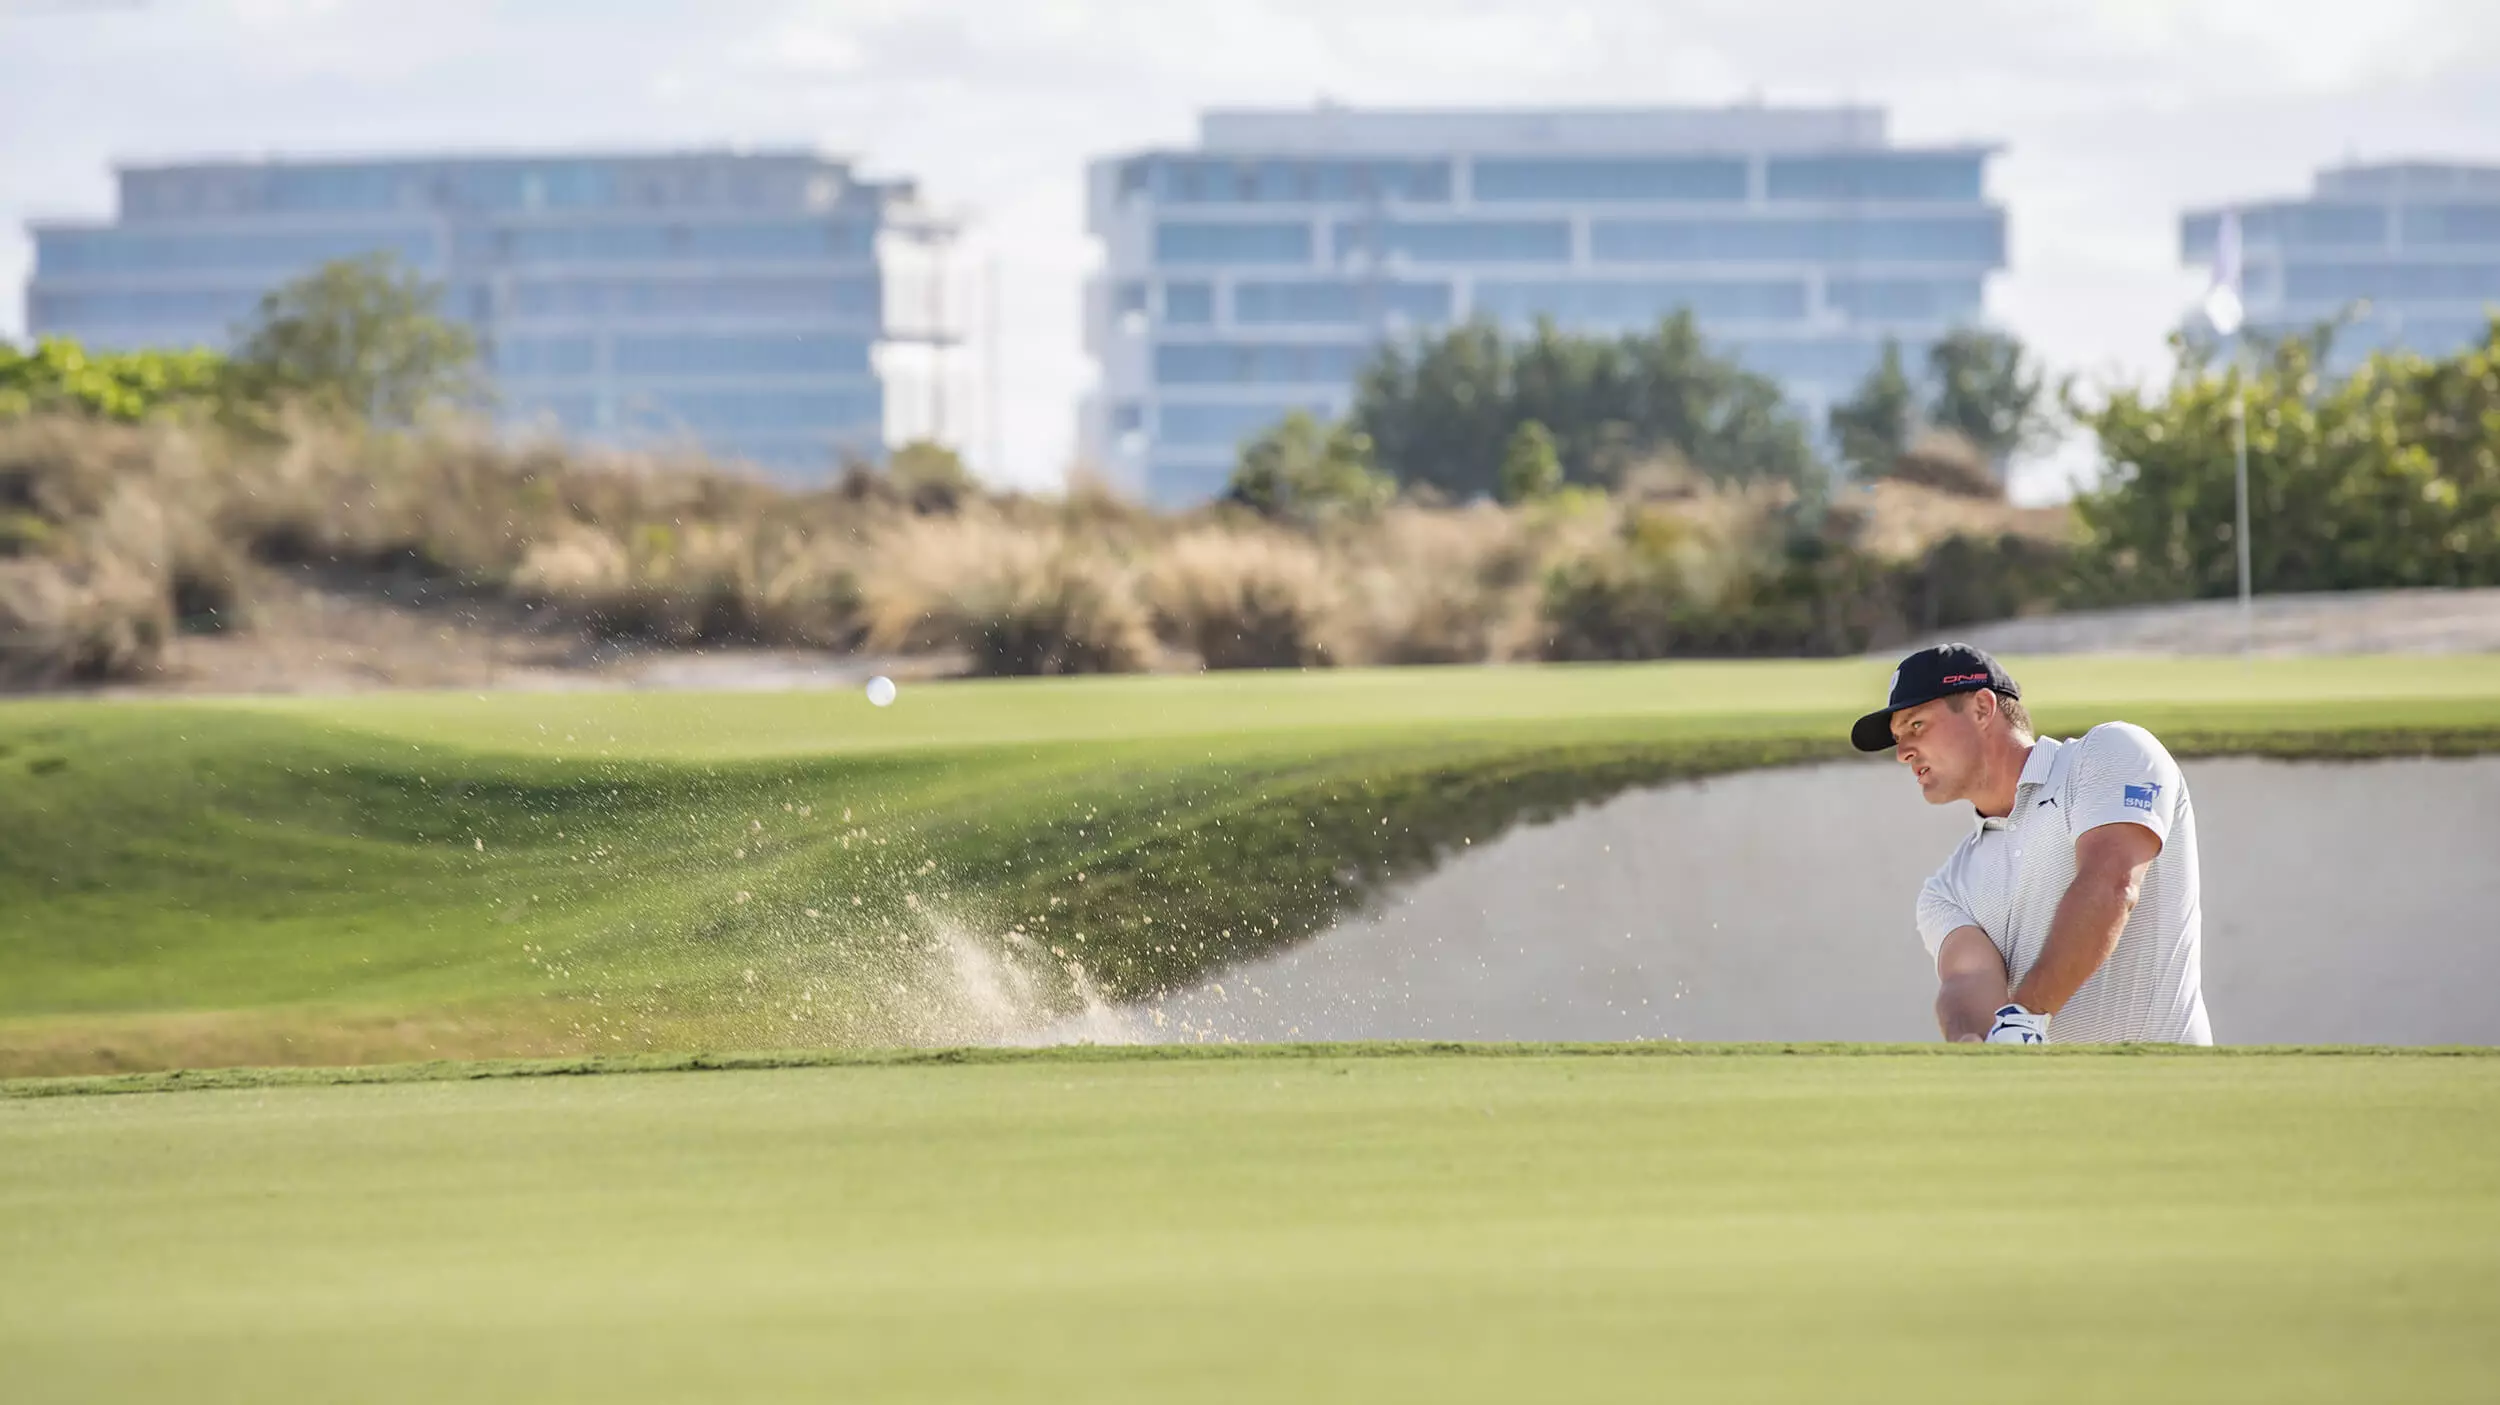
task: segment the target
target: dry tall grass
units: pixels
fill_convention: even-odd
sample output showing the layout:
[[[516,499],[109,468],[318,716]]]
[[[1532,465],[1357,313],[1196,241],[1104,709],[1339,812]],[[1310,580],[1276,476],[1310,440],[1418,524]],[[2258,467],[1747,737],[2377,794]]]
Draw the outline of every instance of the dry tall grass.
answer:
[[[1123,671],[1194,661],[1207,668],[1283,667],[1834,647],[1841,634],[1800,621],[2018,607],[1993,573],[2004,550],[1937,552],[1939,542],[2024,540],[2019,591],[2037,594],[2056,569],[2064,518],[1892,481],[1847,498],[1812,523],[1786,489],[1718,488],[1662,465],[1614,499],[1579,489],[1521,507],[1408,505],[1318,526],[1271,522],[1230,507],[1160,516],[1088,483],[1057,499],[914,491],[860,472],[816,492],[793,492],[702,465],[500,442],[456,426],[397,436],[293,417],[262,439],[177,422],[128,427],[52,418],[0,424],[0,680],[18,686],[144,676],[177,629],[249,628],[254,581],[277,566],[424,580],[459,598],[506,600],[555,628],[673,646],[729,642],[961,654],[987,674]],[[1927,563],[1915,610],[1864,598],[1896,563]]]
[[[1331,639],[1339,627],[1340,587],[1327,558],[1309,540],[1278,528],[1234,526],[1190,529],[1160,545],[1144,578],[1146,599],[1165,636],[1194,651],[1208,669],[1306,667],[1331,663],[1344,641]]]

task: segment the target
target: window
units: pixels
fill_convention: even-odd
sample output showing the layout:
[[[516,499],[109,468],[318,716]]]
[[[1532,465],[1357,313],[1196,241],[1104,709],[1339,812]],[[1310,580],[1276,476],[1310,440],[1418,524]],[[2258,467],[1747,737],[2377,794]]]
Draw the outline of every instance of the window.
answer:
[[[1571,254],[1571,229],[1566,221],[1453,220],[1385,222],[1347,220],[1335,225],[1334,248],[1341,263],[1357,251],[1384,252],[1421,262],[1568,262]]]
[[[43,274],[238,272],[247,271],[291,275],[334,260],[384,252],[420,269],[435,262],[440,251],[432,234],[423,230],[356,230],[178,234],[114,228],[36,230],[38,269]]]
[[[723,277],[626,279],[604,278],[538,279],[515,284],[510,315],[518,318],[619,319],[721,315],[749,317],[824,318],[874,322],[881,307],[879,284],[875,278]]]
[[[1308,159],[1287,158],[1241,159],[1157,156],[1135,159],[1122,168],[1119,185],[1123,194],[1146,194],[1161,202],[1179,204],[1296,203],[1342,203],[1374,199],[1446,203],[1451,193],[1450,166],[1443,161]]]
[[[1248,343],[1161,343],[1155,349],[1155,377],[1158,382],[1170,384],[1338,384],[1351,380],[1365,359],[1368,348],[1342,344]]]
[[[401,204],[416,192],[408,188],[410,171],[395,167],[299,167],[277,166],[264,171],[258,207],[273,211],[302,212],[381,210]]]
[[[86,326],[137,326],[153,324],[174,324],[188,327],[229,325],[250,316],[257,309],[260,293],[246,289],[67,292],[41,289],[29,298],[29,316],[35,330],[72,332]]]
[[[577,375],[588,374],[595,369],[595,345],[588,337],[512,337],[491,344],[488,360],[497,375],[519,377]]]
[[[1202,282],[1166,283],[1164,290],[1165,321],[1178,325],[1201,325],[1214,323],[1214,294],[1212,285]]]
[[[1552,281],[1485,281],[1476,286],[1472,311],[1510,323],[1526,323],[1547,316],[1569,327],[1643,327],[1681,310],[1703,319],[1794,320],[1806,315],[1805,285],[1799,280],[1690,280],[1686,281],[1556,280]]]
[[[1313,256],[1312,230],[1307,223],[1180,222],[1168,221],[1157,224],[1155,235],[1155,259],[1160,263],[1262,263],[1285,264],[1309,263]]]
[[[1271,281],[1237,283],[1233,293],[1234,322],[1251,325],[1368,325],[1396,318],[1419,324],[1437,324],[1451,321],[1452,291],[1443,283],[1316,281]]]
[[[769,375],[864,376],[871,374],[869,344],[862,339],[810,333],[783,334],[704,334],[618,337],[614,347],[614,368],[622,376]]]
[[[1944,217],[1870,217],[1596,221],[1592,227],[1592,254],[1598,262],[1723,262],[1852,261],[1971,263],[2001,266],[2004,258],[2002,215],[1992,212],[1979,215]]]
[[[2285,271],[2285,294],[2288,301],[2338,304],[2358,299],[2394,302],[2462,300],[2500,298],[2500,264],[2380,263],[2291,264]]]
[[[1595,159],[1500,159],[1479,157],[1473,162],[1473,199],[1482,202],[1557,200],[1653,200],[1742,201],[1749,191],[1748,163],[1741,158]]]
[[[1114,310],[1116,314],[1144,313],[1148,310],[1149,284],[1139,280],[1122,280],[1115,285],[1113,294]]]
[[[2402,241],[2409,246],[2471,245],[2480,244],[2500,246],[2500,205],[2434,205],[2405,208],[2400,214]]]
[[[726,431],[734,433],[809,430],[836,430],[883,423],[883,392],[871,385],[852,388],[792,390],[709,389],[639,390],[626,397],[620,407],[626,423],[635,429],[653,433]]]
[[[1777,379],[1854,386],[1881,363],[1882,340],[1862,337],[1842,339],[1778,338],[1750,338],[1727,341],[1720,348],[1748,368]],[[1905,364],[1915,365],[1925,354],[1925,345],[1905,342],[1900,347]]]
[[[1123,400],[1112,404],[1110,417],[1112,432],[1122,435],[1142,431],[1145,421],[1144,406],[1135,400]]]
[[[2241,214],[2243,243],[2265,244],[2288,248],[2322,248],[2382,246],[2387,241],[2388,211],[2380,206],[2299,204],[2252,207]],[[2182,260],[2198,263],[2210,262],[2215,254],[2220,218],[2219,212],[2190,215],[2181,221]]]
[[[2463,349],[2484,347],[2491,335],[2489,315],[2458,317],[2408,315],[2401,321],[2400,344],[2428,356],[2446,356]]]
[[[1982,195],[1984,157],[1976,153],[1904,153],[1771,157],[1766,162],[1766,196],[1772,200],[1978,200]]]
[[[1983,306],[1983,287],[1978,279],[1875,279],[1835,277],[1826,282],[1824,300],[1827,307],[1854,321],[1949,321],[1977,314]]]
[[[873,224],[858,222],[795,222],[699,223],[685,228],[681,251],[695,258],[812,260],[830,258],[865,258],[873,256],[877,231]]]
[[[1309,402],[1223,403],[1165,402],[1159,410],[1160,442],[1177,445],[1234,447],[1253,437],[1299,409],[1325,417],[1329,412],[1327,405]]]
[[[1228,459],[1199,463],[1158,461],[1149,466],[1146,477],[1147,496],[1154,505],[1167,508],[1192,506],[1221,496],[1227,490],[1233,465]]]

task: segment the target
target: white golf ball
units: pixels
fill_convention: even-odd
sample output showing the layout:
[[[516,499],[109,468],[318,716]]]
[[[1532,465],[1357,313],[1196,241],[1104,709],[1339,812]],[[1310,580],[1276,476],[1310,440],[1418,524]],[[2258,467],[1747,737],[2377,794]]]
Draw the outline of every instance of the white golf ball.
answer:
[[[868,700],[877,707],[884,707],[889,705],[895,700],[897,693],[896,685],[890,678],[880,675],[870,679],[866,685],[865,690]]]

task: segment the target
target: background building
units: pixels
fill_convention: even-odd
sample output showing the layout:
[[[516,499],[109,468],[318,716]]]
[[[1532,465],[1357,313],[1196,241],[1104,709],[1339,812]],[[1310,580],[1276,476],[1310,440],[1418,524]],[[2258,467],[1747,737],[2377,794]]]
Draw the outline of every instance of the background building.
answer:
[[[118,219],[35,223],[36,267],[27,302],[28,329],[110,347],[222,345],[264,292],[328,260],[385,251],[444,287],[443,311],[477,332],[505,420],[559,428],[572,438],[629,446],[688,441],[799,478],[828,473],[841,455],[875,456],[888,441],[949,433],[947,259],[954,231],[919,207],[909,183],[859,181],[846,163],[803,151],[184,164],[119,168]]]
[[[1341,414],[1357,368],[1378,341],[1479,316],[1522,328],[1547,315],[1568,330],[1619,333],[1687,308],[1716,343],[1782,383],[1813,427],[1877,362],[1885,338],[1898,338],[1913,357],[1948,328],[1981,314],[1986,276],[2004,266],[2004,212],[1985,195],[1986,147],[1890,147],[1881,109],[1747,107],[1533,112],[1219,111],[1203,116],[1199,148],[1099,159],[1089,169],[1089,226],[1105,250],[1104,270],[1088,289],[1087,342],[1101,375],[1081,414],[1080,455],[1119,482],[1165,504],[1201,500],[1220,490],[1239,440],[1294,408]]]
[[[2398,163],[2344,166],[2318,172],[2312,195],[2241,205],[2243,296],[2249,332],[2264,335],[2304,334],[2321,324],[2340,321],[2331,364],[2350,369],[2376,347],[2401,347],[2428,354],[2443,354],[2483,340],[2491,311],[2500,305],[2500,166]],[[2181,221],[2182,258],[2190,266],[2211,268],[2221,210],[2189,212]]]

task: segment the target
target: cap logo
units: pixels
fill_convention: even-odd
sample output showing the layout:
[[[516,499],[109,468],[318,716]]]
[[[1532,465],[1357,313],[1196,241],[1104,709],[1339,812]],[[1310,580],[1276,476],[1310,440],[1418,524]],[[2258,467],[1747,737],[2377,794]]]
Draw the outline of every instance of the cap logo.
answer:
[[[1990,681],[1990,677],[1987,673],[1946,674],[1940,681],[1940,686],[1950,686],[1966,683],[1985,683]]]
[[[1899,692],[1900,671],[1897,667],[1893,672],[1887,686],[1887,697],[1897,696]]]

